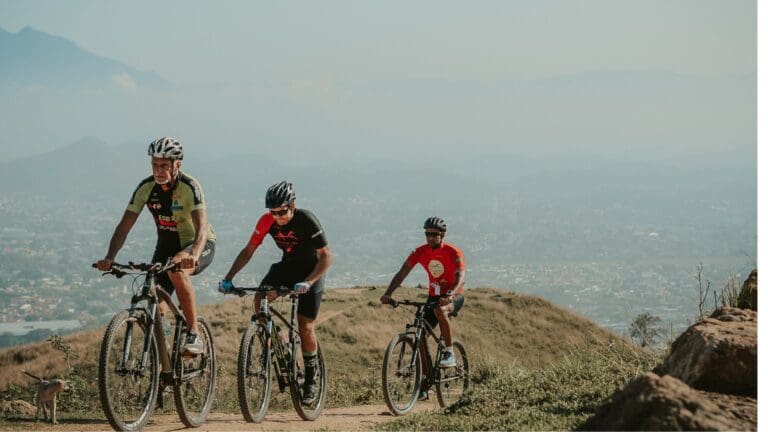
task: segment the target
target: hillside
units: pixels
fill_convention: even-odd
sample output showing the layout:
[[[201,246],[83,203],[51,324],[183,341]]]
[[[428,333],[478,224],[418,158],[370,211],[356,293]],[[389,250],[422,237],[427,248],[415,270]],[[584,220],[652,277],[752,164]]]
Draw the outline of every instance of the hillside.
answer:
[[[536,371],[573,357],[575,353],[587,354],[608,348],[614,352],[633,353],[631,343],[582,318],[539,298],[486,288],[468,290],[466,307],[454,322],[457,336],[467,347],[473,372],[473,381],[479,381],[474,375],[512,367],[536,375]],[[359,287],[355,288],[328,290],[318,320],[318,333],[325,352],[331,381],[327,408],[367,404],[383,404],[380,389],[380,368],[384,349],[389,341],[412,316],[412,309],[402,307],[394,310],[377,302],[383,288]],[[202,314],[208,318],[213,328],[219,363],[219,379],[214,413],[237,413],[238,408],[233,389],[236,383],[234,372],[240,336],[250,316],[250,299],[230,299],[221,303],[202,307]],[[60,420],[73,422],[94,421],[103,418],[98,402],[95,380],[98,349],[102,333],[100,329],[68,336],[64,339],[78,355],[71,362],[74,372],[75,390],[62,397]],[[32,401],[30,380],[20,373],[22,369],[47,377],[67,377],[63,353],[54,350],[50,343],[44,342],[6,350],[0,353],[0,387],[5,400],[19,398]],[[395,298],[416,298],[424,291],[404,288],[396,293]],[[281,394],[274,409],[278,411],[288,398]],[[173,408],[165,408],[164,412],[171,413]]]

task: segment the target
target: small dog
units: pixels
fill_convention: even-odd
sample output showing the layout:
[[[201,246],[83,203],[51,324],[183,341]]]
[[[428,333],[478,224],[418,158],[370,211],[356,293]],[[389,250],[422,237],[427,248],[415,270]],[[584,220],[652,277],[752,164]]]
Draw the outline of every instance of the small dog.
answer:
[[[60,379],[45,380],[26,371],[22,372],[38,381],[37,385],[36,404],[37,412],[36,410],[35,419],[39,419],[40,411],[43,411],[44,420],[48,420],[49,412],[52,425],[57,423],[56,416],[57,394],[63,391],[68,391],[70,388],[67,381]]]

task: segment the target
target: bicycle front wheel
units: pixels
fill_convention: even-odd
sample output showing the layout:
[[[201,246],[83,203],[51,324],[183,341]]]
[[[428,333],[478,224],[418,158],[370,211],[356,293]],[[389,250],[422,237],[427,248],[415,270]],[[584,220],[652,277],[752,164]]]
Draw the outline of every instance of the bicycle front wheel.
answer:
[[[156,342],[146,324],[148,321],[145,312],[136,312],[132,314],[125,310],[118,313],[108,325],[101,344],[99,362],[99,375],[98,380],[100,401],[105,415],[110,424],[115,430],[134,431],[141,430],[150,417],[154,409],[158,391],[159,375],[159,360]],[[145,343],[149,337],[149,352],[144,365],[141,364]]]
[[[456,359],[456,366],[447,368],[437,368],[435,378],[437,398],[440,406],[444,408],[453,404],[459,400],[468,390],[469,386],[469,366],[467,356],[465,349],[461,343],[454,340],[453,343],[454,354]]]
[[[391,341],[386,349],[382,371],[382,387],[385,403],[394,416],[403,415],[410,411],[417,400],[422,371],[419,352],[412,335],[400,334]]]
[[[317,368],[315,380],[317,388],[317,395],[311,403],[304,404],[302,400],[303,394],[304,375],[305,369],[300,347],[297,345],[296,353],[294,356],[294,365],[295,363],[294,375],[290,389],[293,404],[296,411],[301,418],[306,421],[313,421],[319,417],[323,409],[326,397],[327,389],[327,372],[324,360],[323,352],[319,340],[317,340]]]
[[[198,328],[198,335],[203,341],[204,351],[196,355],[189,355],[185,353],[177,354],[175,368],[174,401],[181,421],[188,427],[198,427],[203,424],[212,407],[216,380],[216,362],[215,349],[211,330],[206,320],[199,316],[197,320]],[[176,347],[182,349],[184,343],[176,343]],[[184,334],[180,340],[184,341]]]
[[[270,390],[270,358],[268,346],[269,335],[265,324],[250,324],[243,335],[239,349],[237,374],[238,396],[241,411],[245,420],[254,423],[260,423],[264,418],[269,404]]]

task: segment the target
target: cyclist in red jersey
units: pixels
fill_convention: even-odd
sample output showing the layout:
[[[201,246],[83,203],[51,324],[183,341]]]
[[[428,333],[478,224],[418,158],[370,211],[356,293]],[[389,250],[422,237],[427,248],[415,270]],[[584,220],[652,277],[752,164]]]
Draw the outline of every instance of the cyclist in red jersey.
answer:
[[[463,305],[464,301],[464,284],[466,268],[463,252],[456,246],[443,241],[446,234],[447,228],[445,221],[438,217],[429,217],[424,224],[426,243],[413,251],[406,260],[399,271],[393,278],[386,292],[380,299],[381,303],[386,304],[390,302],[392,293],[396,290],[405,279],[416,264],[420,264],[427,272],[429,277],[429,299],[439,298],[438,303],[434,309],[426,311],[426,318],[432,327],[439,322],[441,335],[446,345],[446,350],[440,360],[440,367],[452,367],[457,365],[453,351],[450,322],[448,318],[449,314],[456,315]],[[426,393],[422,391],[419,399],[426,399]]]
[[[269,211],[259,219],[248,243],[237,256],[225,278],[219,285],[219,291],[226,294],[233,289],[232,279],[248,262],[267,234],[271,235],[283,253],[281,261],[272,265],[260,285],[292,287],[299,294],[297,310],[300,336],[305,368],[305,378],[302,401],[309,406],[317,396],[317,390],[315,382],[317,365],[317,341],[315,335],[314,325],[322,300],[324,284],[324,275],[332,263],[333,258],[323,230],[314,214],[308,210],[296,208],[294,191],[291,183],[283,181],[268,188],[265,201]],[[254,298],[254,310],[258,309],[260,297]],[[277,294],[270,294],[269,300],[273,301]]]

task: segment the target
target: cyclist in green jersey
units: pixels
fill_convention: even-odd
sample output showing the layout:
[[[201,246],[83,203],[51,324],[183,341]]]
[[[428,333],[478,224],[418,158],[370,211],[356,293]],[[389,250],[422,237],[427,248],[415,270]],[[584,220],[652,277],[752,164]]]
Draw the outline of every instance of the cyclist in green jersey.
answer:
[[[152,262],[164,262],[170,259],[180,263],[181,271],[164,273],[158,280],[170,294],[175,289],[185,317],[190,326],[185,343],[185,350],[194,355],[203,351],[203,340],[198,336],[194,290],[190,276],[201,273],[212,261],[215,253],[215,235],[211,226],[207,221],[206,208],[202,189],[197,181],[180,170],[184,152],[181,143],[174,138],[163,137],[151,142],[147,153],[151,158],[152,175],[141,181],[135,190],[125,211],[111,238],[106,256],[96,264],[101,271],[108,271],[144,206],[150,211],[156,224],[158,237]],[[168,306],[161,304],[162,311],[166,311]]]

